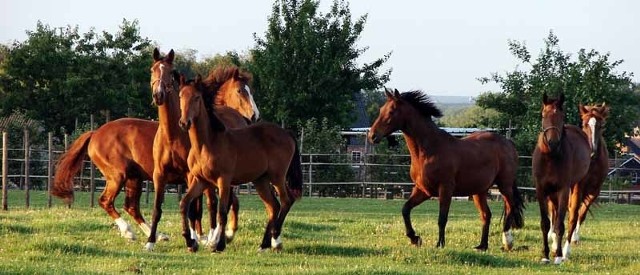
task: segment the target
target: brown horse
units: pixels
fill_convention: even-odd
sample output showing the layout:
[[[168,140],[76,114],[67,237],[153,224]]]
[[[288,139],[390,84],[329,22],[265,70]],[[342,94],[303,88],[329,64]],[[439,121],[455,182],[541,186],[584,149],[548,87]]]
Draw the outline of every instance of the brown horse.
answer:
[[[542,116],[542,131],[538,136],[538,140],[532,156],[532,170],[541,217],[541,230],[543,234],[543,252],[542,263],[549,263],[549,236],[553,242],[552,247],[555,252],[554,263],[559,264],[564,260],[561,244],[565,229],[564,221],[570,199],[572,205],[578,205],[581,191],[574,187],[585,177],[589,168],[591,150],[585,134],[579,127],[564,124],[564,95],[560,94],[558,99],[550,99],[545,92],[543,97]],[[577,216],[579,207],[574,207],[569,214],[571,222]],[[553,223],[553,233],[548,234]]]
[[[452,196],[472,196],[482,221],[482,233],[480,243],[475,249],[484,251],[488,249],[488,237],[491,215],[487,202],[488,190],[495,182],[504,199],[505,217],[503,228],[503,243],[506,249],[512,249],[513,239],[510,228],[521,228],[524,224],[523,215],[524,203],[515,183],[518,163],[518,157],[513,143],[501,136],[491,132],[477,132],[459,140],[437,126],[431,118],[443,115],[421,91],[412,91],[400,94],[396,89],[395,92],[385,91],[388,100],[380,109],[380,113],[370,130],[369,137],[373,143],[378,143],[383,138],[398,130],[403,132],[411,157],[410,175],[415,185],[408,200],[403,206],[402,213],[406,229],[406,235],[414,245],[420,246],[423,240],[416,234],[411,224],[410,213],[413,208],[432,197],[438,197],[440,206],[438,222],[439,228],[437,247],[445,247],[445,228]]]
[[[73,202],[73,178],[82,167],[82,163],[87,154],[106,179],[105,188],[99,200],[99,204],[116,223],[120,230],[121,235],[129,239],[135,239],[135,233],[114,207],[114,200],[124,185],[126,194],[124,206],[125,211],[131,215],[144,233],[150,237],[151,230],[140,212],[139,202],[142,190],[142,180],[152,180],[153,168],[153,142],[158,126],[158,122],[131,118],[124,118],[109,122],[96,130],[84,133],[73,143],[69,149],[58,161],[52,193],[69,203]],[[241,105],[237,97],[249,97],[252,102],[251,96],[237,91],[237,87],[244,87],[241,81],[235,85],[228,85],[218,91],[217,96],[219,103],[226,104],[247,114],[247,119],[257,116],[258,112],[250,113],[254,106]],[[237,115],[220,115],[225,124],[233,128],[247,126],[245,119],[239,119]],[[233,74],[229,73],[229,69],[218,68],[211,73],[222,83],[232,78]],[[232,228],[238,228],[233,224],[237,219],[237,204],[232,213]],[[196,230],[198,234],[202,234],[200,222],[196,219]],[[167,239],[166,235],[158,233],[158,238]],[[175,183],[183,184],[187,180],[181,180]],[[233,201],[238,204],[234,194]]]
[[[582,122],[582,130],[586,135],[591,147],[591,162],[586,177],[582,179],[576,187],[580,190],[575,194],[580,194],[579,205],[569,205],[569,209],[575,207],[579,207],[578,222],[570,221],[570,225],[575,227],[570,227],[568,236],[571,236],[571,243],[579,243],[579,230],[586,217],[590,207],[596,200],[600,192],[602,185],[606,178],[609,168],[607,147],[603,137],[603,133],[610,108],[603,103],[602,105],[592,105],[586,106],[580,105],[579,109]],[[569,244],[565,242],[565,248],[564,255],[568,257],[569,251]]]
[[[192,177],[189,182],[189,189],[180,204],[183,223],[183,233],[188,249],[193,252],[197,250],[197,242],[193,240],[187,230],[186,216],[191,200],[200,195],[204,190],[217,188],[220,200],[218,207],[218,223],[213,236],[216,251],[224,251],[226,244],[225,239],[220,237],[227,220],[227,198],[232,184],[252,181],[267,210],[268,221],[260,249],[265,250],[270,247],[277,250],[282,249],[281,232],[284,221],[294,201],[300,198],[302,190],[302,173],[299,153],[295,138],[287,131],[274,124],[260,123],[239,129],[226,129],[210,108],[210,96],[198,78],[188,84],[182,77],[180,88],[180,103],[181,115],[179,123],[183,130],[188,131],[191,147],[188,158],[188,165]],[[271,189],[272,184],[281,199],[279,203]]]
[[[159,124],[153,143],[153,158],[154,162],[153,177],[155,192],[152,216],[151,233],[145,246],[146,250],[152,250],[156,242],[155,234],[162,212],[161,208],[164,198],[165,185],[177,179],[189,179],[190,175],[187,164],[187,158],[190,146],[189,138],[187,134],[179,129],[178,124],[179,114],[178,95],[173,84],[176,77],[172,70],[174,56],[172,49],[164,59],[156,49],[153,56],[154,60],[151,69],[151,84],[154,102],[158,106]],[[250,76],[235,67],[227,67],[212,71],[206,80],[204,85],[212,97],[211,104],[231,104],[236,105],[241,114],[245,117],[250,117],[255,120],[259,114],[247,85],[250,80]],[[210,211],[211,228],[207,240],[207,245],[212,245],[212,238],[214,231],[215,217],[213,213],[215,196],[208,188],[205,193],[209,199],[208,207]],[[225,233],[228,240],[232,239],[237,227],[237,215],[233,215],[229,228]],[[222,200],[226,203],[232,200],[237,200],[233,194],[227,194],[228,197]],[[197,240],[197,234],[192,227],[191,232],[193,238]],[[234,111],[220,117],[224,117],[239,113]],[[223,92],[229,96],[223,97]],[[190,212],[190,218],[192,218],[193,212]],[[233,203],[236,209],[237,203]],[[221,112],[220,108],[215,110]]]

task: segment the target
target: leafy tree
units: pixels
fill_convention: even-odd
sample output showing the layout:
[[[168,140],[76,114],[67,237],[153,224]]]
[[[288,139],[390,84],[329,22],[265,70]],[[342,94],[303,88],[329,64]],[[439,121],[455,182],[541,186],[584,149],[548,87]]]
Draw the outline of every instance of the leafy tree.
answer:
[[[532,59],[531,54],[523,42],[509,41],[509,50],[527,69],[515,70],[502,75],[495,73],[479,80],[484,83],[493,82],[500,84],[502,92],[485,93],[478,97],[477,104],[484,108],[492,108],[502,113],[499,124],[505,127],[511,122],[516,129],[514,140],[520,153],[525,155],[532,153],[541,125],[540,111],[542,94],[546,92],[551,96],[557,96],[560,91],[566,95],[565,105],[566,123],[580,125],[578,103],[591,104],[604,102],[612,107],[604,135],[612,150],[614,144],[622,142],[625,138],[625,133],[629,133],[640,114],[640,93],[633,91],[631,75],[626,72],[618,73],[616,69],[623,60],[611,61],[609,53],[602,54],[594,50],[579,50],[575,59],[560,50],[558,38],[551,31],[545,41],[545,46],[536,59]]]
[[[445,110],[443,117],[438,120],[445,127],[479,128],[496,128],[500,127],[500,113],[493,109],[486,109],[475,105],[468,107],[459,109]]]
[[[150,64],[150,41],[140,36],[137,22],[124,20],[117,34],[105,32],[98,34],[92,28],[88,33],[80,34],[77,27],[52,28],[38,21],[36,30],[27,32],[28,37],[26,41],[13,43],[9,48],[5,60],[1,63],[0,74],[1,93],[0,116],[5,116],[16,110],[23,110],[27,116],[43,122],[46,129],[50,131],[71,131],[78,120],[87,121],[90,114],[101,114],[112,117],[121,117],[127,115],[146,117],[155,117],[155,111],[149,106],[150,98],[148,68]]]
[[[355,62],[368,48],[357,48],[355,44],[363,30],[366,19],[366,15],[353,21],[347,2],[338,0],[334,1],[329,12],[325,14],[318,11],[319,1],[307,0],[300,1],[292,0],[277,0],[273,6],[272,13],[268,20],[268,27],[264,38],[254,37],[257,45],[251,52],[252,59],[248,65],[254,76],[254,86],[259,92],[255,101],[261,106],[270,106],[263,109],[262,114],[266,119],[296,126],[296,121],[305,121],[313,117],[326,117],[330,123],[344,127],[353,119],[354,95],[362,90],[371,90],[381,86],[389,80],[390,70],[381,74],[377,71],[388,60],[390,53],[370,63],[359,66]]]
[[[211,57],[208,57],[201,61],[196,60],[197,50],[191,49],[177,51],[174,63],[174,69],[190,78],[195,77],[196,73],[204,76],[208,75],[211,70],[219,66],[235,66],[246,69],[246,60],[241,55],[234,51],[230,51],[224,54],[217,54]]]

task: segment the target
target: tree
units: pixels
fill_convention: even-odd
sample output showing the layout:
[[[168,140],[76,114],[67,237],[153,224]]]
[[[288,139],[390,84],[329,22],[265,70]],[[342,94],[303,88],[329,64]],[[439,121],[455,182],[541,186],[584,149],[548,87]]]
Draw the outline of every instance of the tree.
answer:
[[[506,127],[510,121],[516,129],[514,140],[520,154],[530,154],[533,150],[541,125],[540,111],[542,94],[546,93],[556,97],[561,91],[566,97],[565,106],[566,123],[580,126],[578,103],[595,104],[604,102],[612,107],[607,123],[604,136],[611,150],[625,139],[625,133],[629,133],[640,114],[640,94],[633,91],[632,74],[626,72],[618,73],[616,68],[623,60],[610,61],[610,53],[602,54],[597,51],[581,49],[575,59],[560,50],[558,38],[551,31],[545,41],[545,47],[534,61],[524,42],[509,41],[509,50],[527,69],[515,70],[504,75],[495,74],[480,79],[482,83],[493,82],[500,84],[502,92],[491,92],[480,95],[477,100],[478,105],[485,108],[493,108],[501,113],[500,124]]]
[[[89,115],[101,113],[113,117],[121,117],[127,115],[146,117],[155,117],[155,112],[150,106],[150,94],[148,70],[150,63],[150,41],[140,36],[137,21],[124,21],[115,35],[105,32],[98,34],[92,29],[83,35],[78,32],[78,27],[52,28],[38,21],[36,30],[27,32],[28,37],[26,41],[12,43],[0,69],[0,91],[2,98],[0,102],[0,116],[6,116],[17,110],[22,110],[29,117],[43,122],[47,131],[73,131],[77,120],[88,121]]]
[[[355,93],[380,87],[389,80],[390,70],[381,74],[377,71],[388,60],[390,53],[367,64],[358,67],[356,61],[368,48],[357,48],[355,44],[363,30],[366,19],[366,14],[353,22],[348,5],[343,1],[334,1],[329,12],[325,14],[318,11],[319,1],[307,0],[300,1],[292,0],[279,0],[274,3],[272,13],[268,20],[268,28],[263,39],[253,35],[257,45],[251,51],[251,60],[248,65],[254,76],[254,87],[260,92],[255,96],[259,106],[270,106],[262,109],[262,115],[265,119],[295,126],[297,121],[304,121],[314,117],[328,119],[329,123],[345,127],[352,119]]]
[[[219,66],[235,66],[244,69],[246,69],[247,60],[235,51],[229,51],[223,55],[221,54],[217,54],[211,57],[208,57],[201,61],[198,61],[196,55],[198,50],[190,49],[177,51],[174,63],[174,68],[179,72],[186,75],[188,78],[192,78],[199,74],[206,77],[210,71]]]
[[[500,113],[493,109],[488,109],[482,108],[476,105],[463,108],[444,110],[444,113],[443,117],[439,119],[439,123],[446,127],[478,128],[500,128]]]

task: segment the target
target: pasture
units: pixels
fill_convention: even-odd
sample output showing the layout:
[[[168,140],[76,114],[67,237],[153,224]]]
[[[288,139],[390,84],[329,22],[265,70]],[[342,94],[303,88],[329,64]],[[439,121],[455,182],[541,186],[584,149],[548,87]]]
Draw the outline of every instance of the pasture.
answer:
[[[240,228],[236,237],[223,253],[212,253],[202,247],[196,254],[187,253],[181,233],[176,196],[168,195],[164,204],[164,214],[158,230],[171,235],[169,242],[159,242],[153,252],[142,251],[146,239],[136,226],[137,240],[129,241],[119,237],[116,227],[100,207],[90,208],[88,193],[76,192],[76,201],[70,210],[54,199],[54,208],[46,208],[46,194],[40,191],[31,191],[31,209],[24,209],[22,198],[23,191],[9,191],[9,211],[0,211],[0,273],[22,274],[55,273],[77,273],[88,274],[111,273],[182,274],[238,274],[289,274],[294,273],[329,274],[505,274],[556,273],[636,274],[640,270],[639,205],[603,204],[593,209],[593,215],[588,217],[581,235],[582,243],[574,247],[569,261],[558,266],[539,264],[541,248],[538,206],[534,203],[527,204],[524,229],[514,231],[515,251],[503,252],[500,248],[500,218],[502,211],[502,202],[489,202],[493,215],[489,238],[489,250],[483,253],[473,250],[480,240],[480,221],[476,210],[471,201],[456,201],[452,202],[447,229],[447,240],[445,249],[436,249],[438,201],[430,200],[415,208],[412,214],[415,229],[425,242],[421,248],[411,247],[405,235],[400,211],[404,200],[357,199],[345,198],[304,198],[293,206],[283,229],[284,251],[257,254],[266,218],[264,207],[256,195],[240,195]],[[143,214],[150,218],[151,206],[142,202]],[[123,196],[119,196],[116,205],[121,208]]]

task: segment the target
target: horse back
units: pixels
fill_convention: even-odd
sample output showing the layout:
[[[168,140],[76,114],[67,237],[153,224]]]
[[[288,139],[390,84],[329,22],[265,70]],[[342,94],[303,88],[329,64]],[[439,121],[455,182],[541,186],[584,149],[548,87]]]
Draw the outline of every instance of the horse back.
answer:
[[[108,174],[112,171],[126,171],[128,177],[144,179],[150,179],[153,172],[153,160],[152,156],[153,148],[153,142],[158,126],[158,122],[132,118],[123,118],[106,123],[96,130],[88,148],[88,153],[91,159],[104,174]]]

